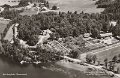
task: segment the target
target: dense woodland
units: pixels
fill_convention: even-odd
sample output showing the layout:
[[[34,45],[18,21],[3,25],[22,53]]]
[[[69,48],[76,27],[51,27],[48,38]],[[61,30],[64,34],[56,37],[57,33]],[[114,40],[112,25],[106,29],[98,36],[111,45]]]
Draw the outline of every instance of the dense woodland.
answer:
[[[8,24],[8,28],[12,23],[18,23],[20,24],[18,28],[18,33],[19,31],[18,38],[20,39],[24,39],[22,40],[27,41],[28,44],[32,46],[36,44],[38,41],[38,35],[40,35],[42,30],[49,29],[53,32],[55,33],[53,35],[52,33],[51,39],[54,40],[54,39],[57,40],[59,38],[66,38],[67,42],[66,40],[65,44],[70,44],[71,42],[72,41],[68,41],[69,36],[72,36],[74,38],[73,40],[75,45],[79,45],[79,50],[73,49],[74,50],[70,53],[70,57],[76,58],[80,52],[81,50],[81,53],[87,50],[84,46],[83,48],[85,42],[81,39],[79,39],[79,42],[75,42],[76,41],[75,38],[81,36],[79,35],[83,35],[85,33],[92,33],[91,37],[98,38],[100,37],[100,31],[103,30],[105,32],[110,32],[111,26],[109,26],[108,21],[107,15],[103,14],[88,14],[83,12],[79,14],[75,11],[74,13],[68,11],[68,13],[60,12],[59,13],[59,14],[52,12],[45,13],[41,13],[37,15],[27,16],[20,16],[22,15],[15,16],[15,18]],[[25,59],[22,57],[24,57],[29,54],[28,50],[22,50],[22,54],[19,50],[16,49],[20,47],[16,47],[14,46],[19,45],[17,44],[13,45],[8,42],[7,42],[3,44],[3,46],[6,51],[6,54],[8,51],[8,57],[11,50],[12,55],[17,56],[21,56],[18,58],[22,59],[20,58]],[[54,51],[52,53],[48,54],[45,53],[40,50],[39,49],[38,55],[41,55],[39,54],[40,52],[43,56],[42,59],[51,59],[49,58],[55,57],[55,53],[53,53]],[[33,56],[33,54],[28,56]],[[21,55],[16,55],[16,54],[20,54]],[[48,58],[48,57],[50,54],[50,57]],[[15,47],[13,49],[12,47]],[[47,58],[45,57],[46,55],[47,57]],[[8,29],[7,27],[6,30]],[[6,33],[5,31],[4,33]],[[18,43],[17,41],[16,43]],[[47,52],[46,50],[45,52]]]
[[[99,8],[104,8],[106,9],[102,12],[107,14],[113,16],[114,21],[115,20],[119,20],[120,18],[119,13],[120,15],[120,0],[100,0],[97,2],[95,3],[97,4]]]
[[[100,0],[97,2],[95,3],[97,4],[99,8],[105,8],[105,9],[102,13],[102,14],[106,14],[111,18],[108,20],[112,20],[117,21],[117,26],[112,28],[114,29],[112,30],[116,30],[112,32],[114,33],[113,34],[116,36],[117,34],[119,37],[120,31],[119,33],[120,29],[120,0]]]
[[[17,36],[21,39],[25,40],[25,41],[30,39],[31,41],[32,36],[39,35],[40,35],[41,31],[47,29],[49,29],[55,33],[54,36],[58,37],[63,38],[70,36],[74,37],[78,37],[79,35],[83,35],[85,33],[91,33],[91,36],[95,38],[100,38],[100,31],[109,32],[113,32],[114,37],[115,36],[119,35],[119,24],[115,27],[109,25],[109,21],[112,19],[112,15],[110,18],[108,14],[93,14],[95,13],[91,14],[85,13],[83,12],[79,14],[75,11],[74,13],[68,11],[68,13],[60,12],[59,13],[59,14],[52,12],[45,13],[41,13],[37,15],[32,15],[31,17],[29,16],[19,16],[12,21],[20,23],[20,25],[18,29],[19,31],[19,35]],[[33,36],[33,40],[35,40],[34,38]]]

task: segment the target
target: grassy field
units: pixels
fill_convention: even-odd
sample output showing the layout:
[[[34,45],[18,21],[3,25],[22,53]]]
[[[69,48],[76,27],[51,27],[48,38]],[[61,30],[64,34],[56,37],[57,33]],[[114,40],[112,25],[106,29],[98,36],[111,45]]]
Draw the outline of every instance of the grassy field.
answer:
[[[8,21],[1,21],[0,19],[0,33],[3,33],[4,29],[6,28],[8,23],[10,22]],[[0,38],[1,40],[1,36],[0,34]],[[1,47],[1,43],[0,41],[0,45]]]
[[[103,64],[104,60],[104,59],[108,58],[108,60],[113,60],[111,59],[115,56],[118,56],[120,53],[120,46],[118,47],[116,47],[112,49],[108,50],[102,52],[97,54],[98,60],[102,62]]]
[[[105,9],[102,9],[98,8],[100,9],[96,8],[95,1],[91,0],[47,0],[50,2],[50,6],[55,5],[59,6],[60,7],[60,11],[64,11],[65,12],[70,11],[74,12],[75,11],[81,12],[82,11],[89,13],[99,13],[103,11]]]
[[[37,14],[37,11],[33,11],[27,10],[19,14],[22,15],[29,15],[29,16]]]
[[[85,61],[86,55],[88,53],[92,53],[96,55],[97,55],[97,61],[100,61],[103,65],[104,63],[104,59],[106,59],[107,58],[110,62],[114,56],[118,56],[120,53],[120,45],[119,47],[120,43],[119,41],[119,43],[111,45],[112,46],[107,46],[103,48],[95,50],[93,50],[93,51],[81,54],[79,58],[83,60],[84,61]]]
[[[5,40],[11,41],[13,38],[13,25],[12,25],[7,32],[7,33],[4,39]]]

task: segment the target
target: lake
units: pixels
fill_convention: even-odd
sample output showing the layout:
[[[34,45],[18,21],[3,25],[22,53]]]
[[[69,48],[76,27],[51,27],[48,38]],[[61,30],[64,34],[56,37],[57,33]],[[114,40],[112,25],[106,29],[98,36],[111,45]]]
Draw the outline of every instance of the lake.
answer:
[[[51,7],[54,5],[58,5],[56,6],[60,7],[60,11],[65,12],[70,11],[75,12],[73,11],[78,11],[78,13],[82,12],[83,11],[87,13],[99,13],[103,11],[105,9],[98,8],[100,9],[96,8],[97,6],[95,4],[96,1],[90,0],[48,0],[50,4],[50,8]]]
[[[79,72],[75,70],[70,69],[59,66],[55,64],[49,64],[51,63],[45,64],[34,65],[32,64],[26,65],[22,65],[18,64],[14,61],[13,61],[8,58],[4,56],[0,55],[0,78],[107,78],[109,77],[96,76],[98,77],[94,76],[88,76],[79,71]]]

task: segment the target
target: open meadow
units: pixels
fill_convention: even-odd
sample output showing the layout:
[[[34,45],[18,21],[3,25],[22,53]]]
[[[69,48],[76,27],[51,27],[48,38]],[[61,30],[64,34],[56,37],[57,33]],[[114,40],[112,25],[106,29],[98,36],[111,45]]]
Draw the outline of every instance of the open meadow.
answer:
[[[0,21],[0,33],[3,33],[4,29],[6,28],[8,23],[9,23],[9,21],[1,20]],[[0,38],[1,40],[1,36],[0,34]],[[0,41],[0,45],[1,47],[1,43]]]

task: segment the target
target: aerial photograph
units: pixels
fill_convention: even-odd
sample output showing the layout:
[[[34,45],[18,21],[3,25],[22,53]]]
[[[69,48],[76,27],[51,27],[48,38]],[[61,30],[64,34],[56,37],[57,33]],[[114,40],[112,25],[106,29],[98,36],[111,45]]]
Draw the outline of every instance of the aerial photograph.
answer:
[[[120,78],[120,0],[0,0],[0,78]]]

